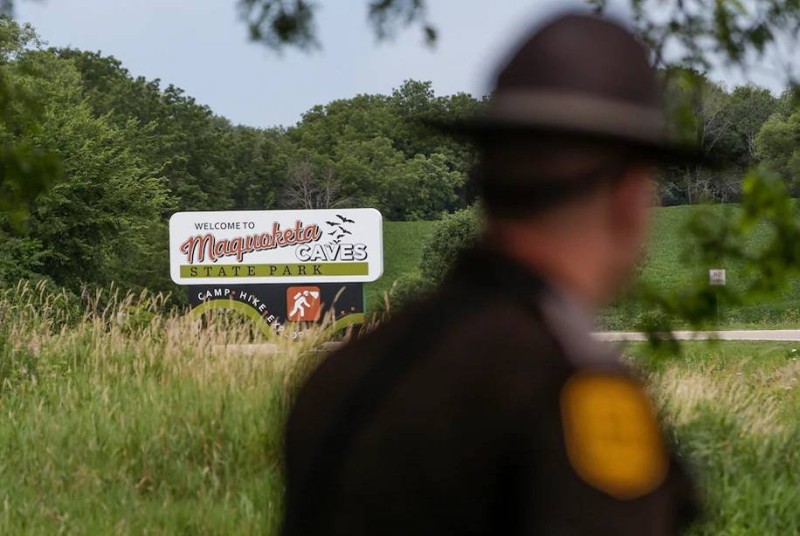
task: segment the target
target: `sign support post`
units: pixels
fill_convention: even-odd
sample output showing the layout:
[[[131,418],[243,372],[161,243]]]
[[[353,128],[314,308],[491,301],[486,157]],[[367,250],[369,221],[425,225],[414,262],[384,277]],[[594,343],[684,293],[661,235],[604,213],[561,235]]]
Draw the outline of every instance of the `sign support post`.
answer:
[[[726,269],[709,269],[709,285],[715,287],[715,297],[717,313],[717,329],[719,329],[721,321],[720,308],[720,287],[727,285]]]

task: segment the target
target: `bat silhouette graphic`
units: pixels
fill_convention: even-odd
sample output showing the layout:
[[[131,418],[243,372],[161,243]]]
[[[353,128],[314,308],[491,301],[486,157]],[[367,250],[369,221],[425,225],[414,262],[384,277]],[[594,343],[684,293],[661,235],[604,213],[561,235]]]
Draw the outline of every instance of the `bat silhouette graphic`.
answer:
[[[346,236],[343,234],[341,234],[335,238],[338,240],[340,240]]]
[[[341,215],[337,215],[339,214],[335,215],[343,222],[341,223],[355,223],[355,221],[347,218]]]
[[[342,224],[338,222],[336,222],[326,221],[326,224],[330,226],[339,226]]]
[[[342,232],[347,234],[352,235],[352,233],[346,229],[342,229]]]
[[[333,235],[334,235],[339,231],[335,230],[329,233],[328,234],[332,236]]]

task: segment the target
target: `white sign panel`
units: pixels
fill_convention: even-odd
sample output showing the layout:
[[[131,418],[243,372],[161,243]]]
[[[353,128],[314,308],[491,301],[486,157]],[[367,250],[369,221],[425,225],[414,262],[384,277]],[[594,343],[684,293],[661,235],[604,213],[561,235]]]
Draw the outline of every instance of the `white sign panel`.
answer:
[[[726,286],[726,269],[709,269],[709,284],[712,286]]]
[[[265,283],[351,283],[376,281],[383,273],[382,216],[375,209],[332,209],[326,210],[184,212],[174,214],[170,220],[170,268],[173,281],[182,285],[201,285]]]

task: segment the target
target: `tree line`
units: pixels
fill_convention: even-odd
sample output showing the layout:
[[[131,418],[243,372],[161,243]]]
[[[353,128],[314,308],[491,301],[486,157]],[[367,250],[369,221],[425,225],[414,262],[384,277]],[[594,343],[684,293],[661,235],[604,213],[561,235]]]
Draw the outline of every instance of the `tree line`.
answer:
[[[27,201],[25,213],[0,207],[0,284],[10,285],[21,279],[44,278],[74,291],[85,285],[117,285],[126,289],[175,290],[168,277],[167,218],[176,211],[297,208],[376,207],[390,220],[431,220],[470,206],[475,200],[468,178],[475,161],[475,149],[425,126],[425,120],[448,121],[477,114],[486,101],[464,93],[437,97],[430,82],[407,80],[388,95],[361,95],[310,108],[295,126],[262,129],[233,124],[174,86],[132,75],[117,59],[94,52],[43,47],[34,30],[5,17],[0,20],[0,78],[6,90],[0,101],[0,151],[36,152],[36,158],[20,158],[19,176],[58,178],[47,189]],[[723,172],[681,167],[665,170],[661,200],[666,204],[737,201],[743,172],[752,163],[762,161],[781,174],[797,194],[800,187],[800,113],[795,112],[789,93],[777,97],[761,87],[747,86],[728,89],[693,71],[666,72],[667,98],[682,133],[697,137],[705,149],[733,165]],[[24,180],[13,187],[0,188],[0,193],[25,199]],[[43,169],[28,170],[31,161]]]
[[[260,129],[233,124],[176,87],[132,75],[116,58],[79,50],[44,48],[33,30],[4,17],[0,21],[0,77],[9,89],[0,130],[0,145],[16,149],[30,147],[41,154],[28,160],[51,164],[50,175],[60,178],[28,204],[24,219],[15,211],[0,209],[0,282],[7,285],[22,279],[45,277],[59,285],[76,291],[85,284],[169,290],[166,220],[175,211],[369,206],[379,208],[388,220],[435,219],[469,204],[463,187],[472,156],[466,147],[420,124],[422,119],[450,119],[474,113],[481,103],[467,94],[437,97],[428,82],[407,81],[389,95],[363,95],[311,108],[294,127]],[[3,198],[19,189],[8,188]]]

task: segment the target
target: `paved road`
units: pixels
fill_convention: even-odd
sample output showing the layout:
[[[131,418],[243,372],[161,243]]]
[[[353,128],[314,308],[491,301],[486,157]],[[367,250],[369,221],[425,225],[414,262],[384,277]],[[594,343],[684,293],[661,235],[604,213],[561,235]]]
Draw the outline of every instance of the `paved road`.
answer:
[[[679,331],[674,332],[675,338],[679,340],[706,340],[713,339],[733,341],[800,341],[800,330],[734,330],[717,332],[705,331],[701,332]],[[593,334],[600,340],[619,342],[626,341],[642,341],[646,340],[645,334],[633,332],[600,332]]]
[[[733,341],[771,341],[800,342],[800,330],[733,330],[716,332],[708,331],[699,332],[685,331],[675,331],[674,335],[676,339],[686,341],[715,339]],[[271,344],[246,344],[242,345],[222,345],[215,347],[215,351],[226,351],[245,355],[273,354],[279,351],[279,347]],[[646,341],[645,333],[633,332],[598,332],[593,334],[598,339],[611,342]],[[322,345],[323,351],[330,351],[336,349],[341,343],[332,342]]]

